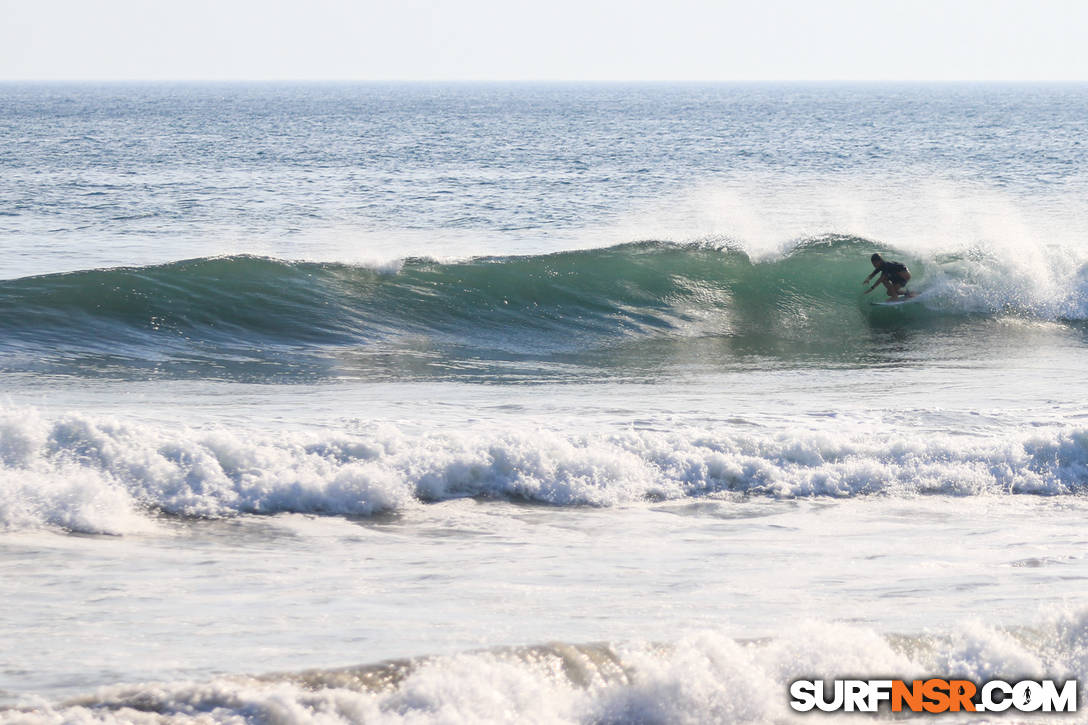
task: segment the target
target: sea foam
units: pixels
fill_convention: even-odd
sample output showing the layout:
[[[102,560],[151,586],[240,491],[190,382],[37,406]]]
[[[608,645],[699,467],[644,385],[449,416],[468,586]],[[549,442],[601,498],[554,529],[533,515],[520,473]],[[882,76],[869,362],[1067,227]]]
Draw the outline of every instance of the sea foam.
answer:
[[[50,418],[29,410],[7,410],[0,417],[0,526],[6,529],[52,527],[90,533],[124,533],[148,528],[157,514],[210,517],[287,512],[364,516],[463,497],[494,498],[564,506],[603,506],[704,496],[824,497],[948,495],[959,496],[1025,494],[1058,496],[1084,492],[1088,477],[1088,429],[1060,427],[986,438],[888,431],[796,429],[741,431],[726,425],[708,429],[683,427],[664,432],[624,428],[585,433],[533,426],[410,433],[392,424],[371,425],[356,432],[309,430],[257,433],[218,428],[200,429],[73,414]]]
[[[96,723],[249,722],[306,723],[455,723],[504,722],[561,723],[724,723],[808,722],[813,715],[792,713],[788,705],[788,683],[800,678],[893,677],[906,679],[942,676],[982,681],[993,679],[1081,678],[1080,691],[1088,658],[1088,611],[1077,610],[1049,615],[1040,626],[1009,629],[967,620],[951,631],[906,636],[882,634],[863,626],[807,620],[775,636],[755,641],[739,641],[716,631],[694,632],[670,642],[626,642],[585,645],[560,643],[410,659],[354,667],[252,676],[223,677],[207,682],[178,682],[112,686],[64,703],[37,702],[0,712],[0,722],[41,723],[79,722]],[[1084,714],[1064,717],[1061,722],[1084,722]]]

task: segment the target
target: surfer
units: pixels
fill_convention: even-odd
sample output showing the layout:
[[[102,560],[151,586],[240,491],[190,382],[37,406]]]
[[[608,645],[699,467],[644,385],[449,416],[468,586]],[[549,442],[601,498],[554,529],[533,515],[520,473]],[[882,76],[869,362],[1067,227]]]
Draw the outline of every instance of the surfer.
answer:
[[[863,284],[867,284],[876,275],[880,272],[880,277],[865,293],[866,295],[879,285],[883,283],[891,300],[897,300],[902,293],[905,297],[910,297],[911,293],[903,289],[910,279],[911,275],[906,265],[895,261],[885,261],[878,252],[871,255],[871,261],[875,269],[863,280]]]

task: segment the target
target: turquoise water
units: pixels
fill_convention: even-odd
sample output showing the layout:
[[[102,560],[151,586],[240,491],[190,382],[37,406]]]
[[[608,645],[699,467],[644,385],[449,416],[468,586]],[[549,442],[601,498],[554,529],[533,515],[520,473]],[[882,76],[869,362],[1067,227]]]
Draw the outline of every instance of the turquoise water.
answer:
[[[1057,337],[1074,341],[1083,336],[1086,304],[1076,282],[1053,298],[1038,290],[1011,290],[1018,271],[956,255],[911,264],[924,295],[912,306],[890,310],[860,300],[856,267],[876,245],[864,239],[831,237],[804,241],[775,258],[755,261],[741,249],[696,243],[647,242],[529,256],[477,257],[447,263],[413,256],[385,269],[339,263],[295,262],[249,256],[203,258],[153,266],[113,268],[27,277],[0,284],[10,370],[142,378],[200,377],[251,380],[264,374],[279,382],[317,377],[452,378],[449,365],[469,366],[481,381],[506,380],[514,370],[541,364],[540,378],[608,377],[614,368],[641,364],[649,351],[699,360],[707,370],[728,370],[757,359],[768,365],[871,365],[896,359],[881,342],[888,338],[929,351],[932,363],[963,353],[963,337],[987,348],[1020,344],[1022,332],[1001,329],[1007,320],[1050,327]],[[663,360],[657,375],[665,379],[672,371]]]

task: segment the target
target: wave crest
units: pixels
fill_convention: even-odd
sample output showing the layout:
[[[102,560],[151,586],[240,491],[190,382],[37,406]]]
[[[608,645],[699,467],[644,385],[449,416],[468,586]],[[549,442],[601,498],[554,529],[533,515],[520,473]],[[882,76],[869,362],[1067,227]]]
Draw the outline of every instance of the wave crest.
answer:
[[[871,323],[868,306],[860,303],[860,278],[870,271],[866,257],[881,246],[869,240],[833,235],[803,241],[783,255],[757,260],[729,245],[648,242],[524,257],[484,257],[445,263],[420,258],[404,259],[397,268],[377,268],[327,263],[289,262],[250,256],[196,259],[149,267],[105,269],[0,281],[0,324],[7,348],[57,346],[74,349],[123,351],[150,356],[206,349],[241,355],[258,348],[363,345],[418,339],[524,354],[585,350],[632,337],[758,336],[770,330],[791,340],[844,336]],[[915,285],[927,288],[925,304],[911,306],[917,323],[952,314],[1018,314],[1050,319],[1082,320],[1088,317],[1088,268],[1072,268],[1058,255],[1046,264],[1017,269],[1014,262],[967,251],[922,258],[897,253],[915,272]]]

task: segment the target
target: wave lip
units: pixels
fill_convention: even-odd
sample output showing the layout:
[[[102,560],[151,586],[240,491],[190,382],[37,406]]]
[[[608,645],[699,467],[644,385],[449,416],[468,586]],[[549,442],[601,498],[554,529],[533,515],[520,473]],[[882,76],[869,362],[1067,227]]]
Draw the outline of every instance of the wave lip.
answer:
[[[534,256],[481,257],[451,262],[414,258],[381,267],[287,261],[247,256],[196,259],[148,267],[104,269],[0,281],[0,370],[41,374],[132,378],[167,377],[260,380],[324,379],[330,377],[404,378],[533,379],[620,369],[651,376],[674,360],[690,360],[713,369],[773,360],[787,364],[870,365],[898,362],[883,344],[891,332],[909,348],[923,347],[935,357],[979,354],[966,336],[1010,336],[1009,347],[1038,343],[1041,337],[1067,334],[1064,327],[1014,329],[988,323],[1009,318],[1079,323],[1088,318],[1088,272],[1041,284],[1036,266],[1026,271],[963,253],[921,258],[894,254],[910,265],[925,294],[916,304],[891,308],[870,306],[858,282],[869,269],[867,258],[880,245],[857,237],[829,235],[800,241],[783,253],[755,259],[735,244],[644,242]]]
[[[155,514],[213,518],[286,512],[365,516],[464,497],[525,501],[556,506],[606,506],[707,496],[769,497],[774,498],[946,495],[958,496],[1069,495],[1083,493],[1088,482],[1088,429],[1067,428],[999,439],[967,440],[951,436],[904,436],[889,432],[830,434],[801,430],[754,434],[729,430],[682,429],[667,433],[629,430],[580,435],[537,428],[409,435],[393,425],[372,426],[360,433],[297,432],[254,436],[223,430],[176,430],[78,415],[47,419],[28,411],[6,411],[0,419],[0,523],[5,530],[46,527],[93,533],[125,533],[153,527]]]
[[[418,338],[521,353],[572,351],[634,337],[753,336],[770,330],[791,340],[837,335],[865,326],[869,319],[859,307],[860,278],[868,272],[867,255],[881,246],[869,240],[831,235],[802,241],[782,255],[754,260],[737,246],[648,242],[524,257],[484,257],[445,263],[419,258],[406,259],[393,268],[287,261],[247,256],[195,259],[148,267],[104,269],[0,281],[0,326],[8,347],[59,345],[71,350],[154,349],[163,352],[209,348],[242,354],[257,348],[362,345]],[[923,259],[903,255],[927,290],[926,304],[911,306],[917,316],[1018,313],[1053,319],[1088,318],[1088,273],[1082,269],[1069,280],[1050,280],[1046,290],[1065,289],[1064,295],[1034,294],[1039,270],[1018,270],[999,259],[957,252]]]
[[[0,327],[24,341],[71,341],[73,332],[95,331],[98,339],[133,344],[145,338],[167,347],[185,343],[243,341],[292,345],[354,343],[421,335],[487,341],[499,347],[526,345],[529,337],[614,335],[675,327],[685,321],[681,303],[687,298],[712,301],[717,273],[742,259],[743,255],[705,247],[645,243],[595,250],[526,257],[483,257],[448,264],[420,258],[406,259],[395,270],[327,263],[291,262],[248,256],[196,259],[149,267],[94,270],[0,282]]]

